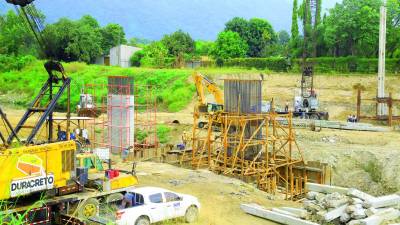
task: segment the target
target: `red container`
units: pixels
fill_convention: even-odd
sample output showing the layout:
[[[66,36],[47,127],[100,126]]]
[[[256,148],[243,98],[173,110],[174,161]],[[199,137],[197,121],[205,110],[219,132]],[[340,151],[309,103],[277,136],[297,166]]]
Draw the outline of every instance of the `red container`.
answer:
[[[112,170],[107,170],[106,172],[106,176],[108,179],[112,179],[117,177],[119,176],[119,172],[118,170],[110,169]]]

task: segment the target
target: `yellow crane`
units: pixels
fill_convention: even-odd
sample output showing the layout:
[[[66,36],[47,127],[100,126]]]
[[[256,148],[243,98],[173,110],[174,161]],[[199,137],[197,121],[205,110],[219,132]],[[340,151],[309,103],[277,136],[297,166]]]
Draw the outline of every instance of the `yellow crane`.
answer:
[[[132,171],[115,170],[109,169],[106,177],[96,156],[92,153],[78,154],[76,143],[69,140],[70,100],[70,87],[71,78],[67,77],[61,63],[50,59],[44,66],[49,76],[39,93],[32,102],[17,125],[13,128],[7,119],[6,115],[0,108],[0,121],[4,122],[9,135],[7,137],[0,132],[0,166],[3,170],[0,179],[0,223],[12,221],[15,215],[26,217],[24,223],[31,224],[82,224],[99,213],[100,203],[113,204],[121,200],[124,193],[138,183],[133,164]],[[31,29],[41,48],[45,51],[47,42],[41,35],[43,26],[38,19],[38,14],[33,4],[33,0],[5,0],[9,3],[15,5],[19,14],[24,16],[24,21]],[[64,92],[67,92],[67,128],[66,141],[54,140],[53,135],[53,113],[59,100]],[[38,134],[47,121],[47,141],[38,140]],[[37,116],[39,120],[35,121],[34,126],[29,125],[28,120]],[[41,201],[37,201],[35,194],[40,194],[45,198]],[[21,139],[20,136],[25,133],[30,135],[25,139]],[[91,162],[89,167],[85,166],[86,162]],[[110,156],[107,163],[111,165]],[[24,128],[27,132],[22,132]],[[57,215],[52,213],[57,211]]]

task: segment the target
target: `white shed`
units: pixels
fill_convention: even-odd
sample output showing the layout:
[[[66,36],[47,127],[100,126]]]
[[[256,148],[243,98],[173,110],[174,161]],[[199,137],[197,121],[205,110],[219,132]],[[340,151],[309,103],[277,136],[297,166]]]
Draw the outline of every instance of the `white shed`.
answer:
[[[138,51],[142,49],[141,48],[130,46],[124,45],[120,45],[110,49],[110,65],[113,66],[118,66],[126,68],[131,66],[130,59],[133,54]]]

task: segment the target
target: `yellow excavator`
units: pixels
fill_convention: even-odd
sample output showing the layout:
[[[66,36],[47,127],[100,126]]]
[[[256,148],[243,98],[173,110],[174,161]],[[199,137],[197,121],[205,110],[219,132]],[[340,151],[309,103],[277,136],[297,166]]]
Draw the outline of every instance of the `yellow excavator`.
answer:
[[[194,72],[192,76],[195,83],[196,88],[197,92],[198,100],[195,106],[194,113],[199,118],[201,114],[207,118],[210,116],[219,117],[218,115],[223,112],[224,108],[224,98],[222,90],[217,86],[217,84],[212,81],[198,72]],[[207,102],[205,94],[206,90],[213,95],[215,102],[211,103]],[[199,128],[203,128],[209,122],[201,121],[197,124]]]

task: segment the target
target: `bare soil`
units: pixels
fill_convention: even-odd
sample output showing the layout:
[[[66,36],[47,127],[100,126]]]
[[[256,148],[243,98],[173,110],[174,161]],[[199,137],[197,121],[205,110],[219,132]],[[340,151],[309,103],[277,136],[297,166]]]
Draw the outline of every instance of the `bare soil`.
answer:
[[[347,131],[324,129],[320,132],[314,132],[304,129],[297,129],[296,134],[297,141],[304,153],[306,160],[311,161],[317,160],[328,163],[332,168],[332,184],[348,187],[354,187],[372,194],[377,195],[397,192],[400,188],[400,178],[397,173],[400,169],[400,133],[395,131],[380,133]],[[272,201],[268,195],[241,181],[234,179],[214,174],[204,170],[195,171],[164,164],[149,162],[141,162],[138,166],[140,185],[160,186],[176,191],[197,196],[202,203],[202,207],[198,224],[206,225],[251,224],[275,224],[243,213],[239,207],[240,203],[254,202],[269,207],[296,205],[295,203],[277,200]],[[321,103],[321,107],[329,112],[332,120],[345,120],[348,114],[355,114],[356,94],[353,86],[361,83],[366,87],[365,98],[373,98],[375,94],[376,76],[353,76],[316,76],[316,86]],[[278,105],[283,105],[287,101],[292,100],[300,79],[300,75],[282,74],[265,75],[265,101],[273,98]],[[158,122],[172,127],[170,143],[175,145],[180,142],[180,136],[184,130],[190,132],[192,128],[192,111],[194,102],[184,110],[178,113],[158,112]],[[15,109],[11,106],[5,109],[14,127],[24,112],[20,109]],[[395,77],[387,77],[388,90],[394,91],[400,84],[400,80]],[[363,109],[369,113],[373,112],[374,103],[366,104]],[[399,93],[393,93],[394,98],[400,98]],[[184,224],[179,221],[167,224]],[[173,124],[173,120],[178,120],[180,124]],[[395,108],[394,114],[398,114],[399,110]],[[217,82],[221,81],[214,77]],[[4,129],[0,125],[0,130]]]

